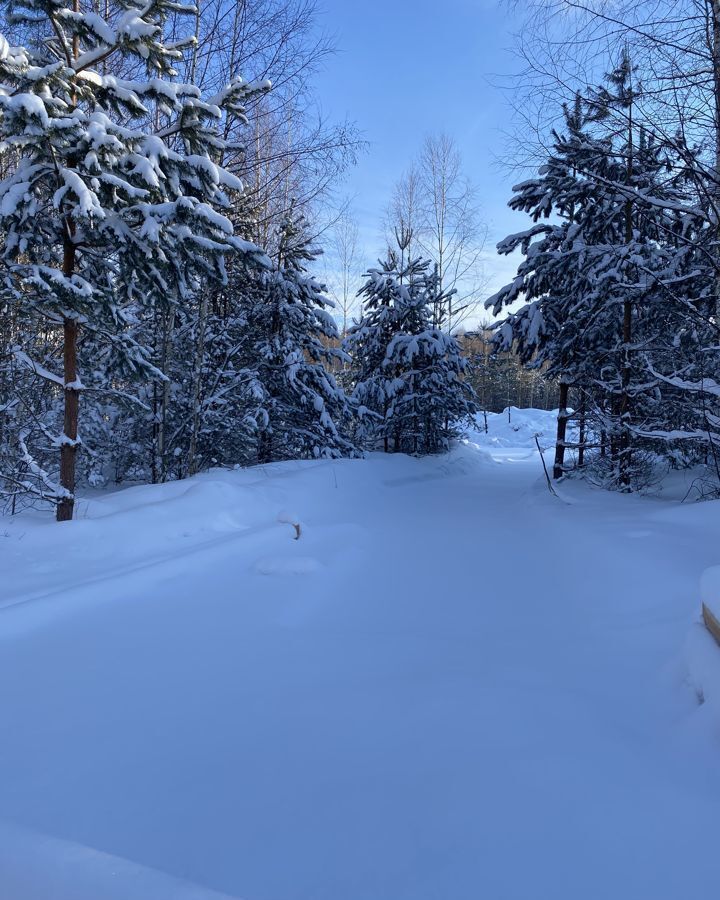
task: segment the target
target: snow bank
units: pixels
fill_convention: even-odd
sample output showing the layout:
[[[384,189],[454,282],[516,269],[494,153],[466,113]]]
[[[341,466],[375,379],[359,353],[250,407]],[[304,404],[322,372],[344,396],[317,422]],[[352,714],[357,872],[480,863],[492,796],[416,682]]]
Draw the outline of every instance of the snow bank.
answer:
[[[714,621],[720,623],[720,566],[707,569],[703,574],[701,581],[701,599],[703,604]]]
[[[468,438],[480,447],[515,448],[527,448],[536,449],[535,434],[539,435],[540,444],[545,449],[554,443],[557,426],[558,410],[521,409],[516,407],[511,407],[500,413],[487,413],[488,432],[485,432],[485,421],[482,413],[477,416],[475,428],[468,431]]]
[[[686,647],[687,662],[690,679],[698,694],[705,703],[711,703],[720,713],[720,644],[711,631],[717,631],[717,625],[720,621],[720,567],[712,567],[704,571],[701,581],[701,596],[705,621],[697,621],[693,626],[688,636]]]
[[[219,893],[92,848],[0,822],[0,888],[2,897],[14,900],[237,900],[229,895]]]

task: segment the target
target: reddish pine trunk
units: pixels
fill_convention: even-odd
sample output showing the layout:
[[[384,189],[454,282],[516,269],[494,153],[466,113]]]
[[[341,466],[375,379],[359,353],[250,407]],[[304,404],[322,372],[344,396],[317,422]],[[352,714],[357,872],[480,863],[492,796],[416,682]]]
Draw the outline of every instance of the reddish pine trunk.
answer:
[[[627,300],[624,304],[623,325],[623,357],[622,380],[622,391],[620,407],[620,424],[621,428],[619,446],[620,483],[626,491],[630,486],[630,466],[631,444],[629,427],[630,409],[630,390],[631,376],[630,345],[632,338],[632,305]]]
[[[79,406],[78,374],[77,367],[78,324],[76,320],[63,318],[63,348],[64,416],[63,439],[60,452],[60,483],[67,493],[58,503],[56,513],[56,521],[67,521],[73,518],[76,475],[76,464]],[[73,275],[75,267],[75,248],[71,226],[68,223],[68,231],[64,237],[63,274],[67,279]]]
[[[79,408],[79,392],[76,386],[78,377],[77,368],[77,351],[78,329],[77,322],[66,318],[63,323],[64,351],[64,380],[65,384],[64,395],[64,438],[60,453],[60,484],[71,495],[62,498],[58,504],[56,516],[58,522],[71,520],[73,516],[76,473],[76,462]]]
[[[73,519],[75,497],[77,440],[78,433],[79,399],[77,361],[78,334],[79,328],[76,320],[65,317],[63,321],[63,357],[64,413],[63,440],[60,453],[60,483],[67,493],[58,503],[56,513],[56,521],[68,521]],[[71,217],[67,216],[65,220],[65,229],[63,239],[63,261],[62,270],[65,278],[71,278],[75,271],[76,251],[74,240],[75,230]],[[79,57],[79,35],[73,35],[72,55],[75,60]],[[79,0],[73,0],[73,11],[79,14],[80,8]],[[77,104],[77,97],[73,95],[73,105]]]

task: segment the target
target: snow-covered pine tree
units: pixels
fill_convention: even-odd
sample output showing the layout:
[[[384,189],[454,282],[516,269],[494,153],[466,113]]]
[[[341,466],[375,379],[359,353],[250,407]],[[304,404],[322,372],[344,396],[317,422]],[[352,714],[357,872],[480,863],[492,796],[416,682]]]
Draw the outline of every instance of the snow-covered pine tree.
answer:
[[[390,449],[390,442],[386,421],[391,401],[390,380],[384,366],[388,347],[393,338],[402,331],[402,308],[395,300],[400,290],[396,259],[390,254],[380,269],[370,269],[366,276],[367,280],[357,293],[362,302],[362,317],[350,327],[343,343],[343,349],[350,357],[350,368],[347,374],[357,412],[356,436],[359,445],[365,449],[377,449],[380,445],[387,453]]]
[[[586,155],[590,137],[583,131],[585,120],[582,98],[578,94],[572,107],[564,106],[564,114],[567,138],[553,132],[555,152],[542,167],[540,177],[517,185],[509,205],[532,216],[535,224],[527,231],[509,236],[498,245],[498,253],[506,254],[518,249],[527,257],[519,266],[516,278],[485,303],[498,315],[504,307],[524,298],[530,302],[516,312],[508,314],[495,338],[496,349],[516,352],[522,364],[535,369],[546,369],[548,376],[557,379],[559,384],[559,409],[554,470],[554,478],[560,478],[564,470],[569,390],[572,384],[580,389],[587,380],[586,364],[590,360],[576,347],[577,337],[572,334],[573,325],[584,322],[583,298],[577,283],[578,272],[586,263],[581,253],[575,265],[569,265],[568,247],[572,247],[573,225],[587,199],[573,161],[573,154],[583,147]]]
[[[224,146],[221,126],[225,116],[240,116],[249,93],[258,89],[236,78],[214,97],[203,98],[195,86],[177,81],[174,66],[192,41],[164,40],[166,21],[196,14],[193,6],[169,0],[107,0],[101,16],[96,5],[79,0],[6,0],[1,6],[13,34],[27,35],[26,45],[14,46],[0,36],[0,143],[15,158],[0,185],[0,227],[5,232],[3,301],[38,322],[35,332],[49,335],[49,365],[26,354],[19,334],[16,356],[34,375],[62,395],[61,422],[34,420],[16,439],[25,467],[33,471],[42,496],[56,502],[59,521],[73,517],[77,451],[82,442],[79,409],[81,393],[109,390],[136,377],[161,377],[147,350],[132,339],[130,327],[139,309],[155,304],[182,302],[193,294],[199,279],[224,279],[224,255],[239,248],[228,219],[217,210],[228,205],[226,191],[240,189],[240,182],[215,163]],[[43,445],[60,451],[59,479],[36,458]],[[123,76],[129,70],[146,72],[144,80]],[[31,433],[41,439],[36,452],[27,443]]]
[[[343,357],[336,345],[339,337],[336,323],[329,310],[334,304],[326,295],[324,286],[316,281],[307,270],[318,254],[306,236],[303,219],[290,215],[282,228],[277,241],[277,258],[271,268],[264,266],[247,267],[235,286],[245,313],[244,365],[242,374],[247,411],[243,419],[252,426],[256,440],[256,461],[260,463],[299,458],[335,458],[356,453],[347,433],[350,411],[347,398],[331,371],[333,361]]]
[[[423,455],[447,450],[452,439],[477,411],[473,389],[464,378],[466,363],[456,338],[442,329],[443,322],[433,318],[444,305],[436,270],[431,270],[429,261],[413,260],[404,266],[398,266],[397,258],[391,253],[381,269],[371,269],[359,294],[364,298],[362,319],[350,329],[344,345],[352,360],[351,373],[354,384],[353,398],[359,410],[359,439],[367,448]]]
[[[664,147],[633,126],[630,114],[634,101],[629,60],[625,54],[609,77],[610,87],[577,99],[572,111],[566,110],[566,134],[554,134],[554,150],[538,177],[518,186],[511,207],[529,212],[536,224],[528,231],[505,239],[498,248],[502,254],[520,248],[525,256],[515,280],[487,302],[496,312],[524,296],[529,302],[501,324],[497,340],[504,349],[513,346],[527,364],[542,366],[566,385],[576,385],[591,408],[594,434],[609,434],[610,484],[629,490],[633,477],[633,448],[642,445],[641,434],[662,412],[657,401],[657,380],[647,375],[647,354],[656,343],[663,326],[664,283],[672,269],[675,256],[670,236],[680,215],[678,181],[682,174],[673,170]],[[560,429],[555,475],[562,474],[564,436]]]
[[[638,425],[639,435],[675,467],[700,464],[707,465],[707,477],[696,478],[695,485],[701,494],[717,495],[720,488],[720,327],[714,313],[716,305],[717,265],[715,256],[717,221],[714,201],[708,202],[698,197],[694,187],[694,176],[686,168],[689,184],[685,185],[683,204],[673,201],[673,208],[667,216],[666,249],[671,261],[658,287],[661,294],[654,310],[655,340],[642,354],[647,380],[654,385],[656,413],[648,422]],[[684,148],[683,161],[687,163],[694,151]]]
[[[273,266],[267,256],[251,243],[227,257],[227,284],[202,281],[191,300],[172,310],[169,317],[160,309],[160,321],[145,323],[152,335],[155,358],[169,380],[161,384],[155,381],[145,387],[144,401],[153,413],[143,423],[143,459],[153,460],[152,481],[163,481],[169,478],[184,478],[211,465],[250,464],[255,461],[255,437],[246,419],[249,408],[246,388],[252,375],[245,366],[250,360],[248,319],[249,301],[258,279]]]

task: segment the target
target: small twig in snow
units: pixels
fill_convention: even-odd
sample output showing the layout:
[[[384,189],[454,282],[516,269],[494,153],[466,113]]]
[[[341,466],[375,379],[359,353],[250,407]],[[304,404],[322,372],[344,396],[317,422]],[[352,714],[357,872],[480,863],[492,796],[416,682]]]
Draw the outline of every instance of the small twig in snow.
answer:
[[[302,528],[298,515],[282,512],[278,516],[278,522],[291,525],[295,531],[294,540],[299,540],[302,533]]]

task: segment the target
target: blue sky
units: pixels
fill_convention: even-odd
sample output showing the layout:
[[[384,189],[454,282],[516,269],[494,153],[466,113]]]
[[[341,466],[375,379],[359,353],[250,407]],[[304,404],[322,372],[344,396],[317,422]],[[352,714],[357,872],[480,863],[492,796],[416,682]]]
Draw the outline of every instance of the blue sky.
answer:
[[[486,268],[493,292],[511,277],[516,263],[496,256],[493,245],[507,233],[525,228],[528,219],[506,208],[514,180],[519,180],[497,163],[505,148],[503,129],[509,125],[511,109],[506,90],[498,85],[521,66],[512,53],[512,35],[518,23],[500,0],[374,0],[326,0],[321,11],[321,25],[334,36],[338,51],[316,80],[321,106],[330,119],[354,119],[371,145],[350,174],[343,190],[353,196],[367,265],[372,263],[382,248],[381,218],[394,183],[415,157],[426,134],[444,132],[454,137],[461,151],[465,169],[479,189],[484,218],[490,230]]]

